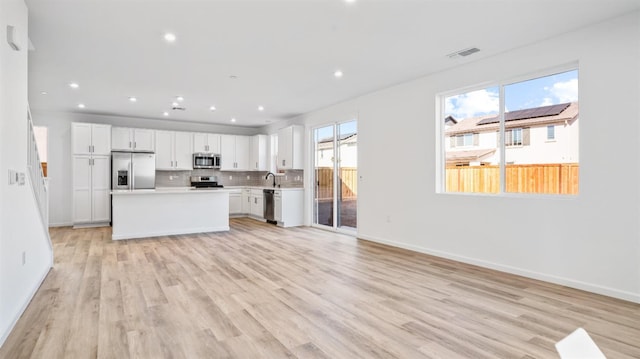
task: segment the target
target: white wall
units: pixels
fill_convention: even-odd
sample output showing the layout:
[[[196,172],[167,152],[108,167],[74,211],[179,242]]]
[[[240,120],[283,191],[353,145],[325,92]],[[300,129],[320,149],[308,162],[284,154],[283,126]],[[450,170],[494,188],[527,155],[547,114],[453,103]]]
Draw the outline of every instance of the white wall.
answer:
[[[48,164],[48,172],[50,196],[49,214],[51,226],[72,225],[72,183],[71,150],[70,146],[71,138],[71,122],[82,122],[110,124],[114,126],[197,132],[226,133],[241,135],[252,135],[258,133],[258,128],[218,125],[210,125],[198,123],[176,122],[162,120],[106,116],[75,113],[41,112],[32,111],[33,120],[36,126],[47,126],[49,135]]]
[[[639,127],[640,109],[640,13],[629,15],[472,63],[380,91],[302,116],[297,121],[310,127],[317,124],[343,120],[358,113],[359,168],[358,229],[359,237],[588,290],[634,301],[640,302],[640,168]],[[437,122],[436,94],[472,85],[513,78],[570,63],[579,60],[580,81],[580,194],[569,199],[517,195],[507,196],[436,194]],[[307,189],[312,182],[307,175]]]
[[[8,184],[8,170],[14,170],[27,174],[27,56],[28,36],[27,9],[23,0],[1,0],[0,5],[0,71],[0,346],[4,342],[15,322],[24,310],[52,264],[52,253],[46,230],[41,224],[38,210],[27,175],[27,184],[21,186]],[[23,50],[17,52],[12,50],[5,40],[7,25],[15,26]],[[22,264],[22,254],[25,253],[26,263]]]

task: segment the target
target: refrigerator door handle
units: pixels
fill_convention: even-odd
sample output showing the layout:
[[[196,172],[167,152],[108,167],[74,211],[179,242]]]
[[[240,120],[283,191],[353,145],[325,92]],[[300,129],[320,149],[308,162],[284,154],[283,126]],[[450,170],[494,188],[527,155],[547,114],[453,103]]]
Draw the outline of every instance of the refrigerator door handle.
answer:
[[[135,180],[134,167],[133,160],[130,164],[131,171],[130,172],[131,179],[130,184],[130,190],[134,190],[135,188]]]

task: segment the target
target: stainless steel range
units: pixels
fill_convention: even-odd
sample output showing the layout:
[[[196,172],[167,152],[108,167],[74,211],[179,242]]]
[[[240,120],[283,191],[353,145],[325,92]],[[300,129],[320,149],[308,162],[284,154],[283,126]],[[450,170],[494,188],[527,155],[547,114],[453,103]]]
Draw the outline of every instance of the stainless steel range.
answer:
[[[190,178],[191,186],[197,188],[223,188],[223,185],[218,183],[217,176],[191,176]]]

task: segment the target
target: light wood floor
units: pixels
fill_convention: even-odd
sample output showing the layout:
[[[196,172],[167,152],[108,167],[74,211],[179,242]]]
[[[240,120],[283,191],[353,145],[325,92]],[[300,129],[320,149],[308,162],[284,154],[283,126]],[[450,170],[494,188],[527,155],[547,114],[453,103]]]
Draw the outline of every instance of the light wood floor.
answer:
[[[110,228],[84,229],[57,228],[51,230],[56,264],[0,352],[0,358],[332,358],[558,358],[553,344],[580,326],[586,329],[609,358],[640,358],[640,305],[363,241],[310,228],[284,229],[247,219],[233,219],[229,233],[162,237],[142,240],[110,241]]]

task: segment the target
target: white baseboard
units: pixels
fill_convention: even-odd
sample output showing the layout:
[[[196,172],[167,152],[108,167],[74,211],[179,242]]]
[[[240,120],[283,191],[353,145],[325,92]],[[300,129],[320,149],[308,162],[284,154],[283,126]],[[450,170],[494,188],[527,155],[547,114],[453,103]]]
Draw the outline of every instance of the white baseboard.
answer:
[[[640,303],[640,294],[580,281],[569,278],[557,276],[549,274],[532,271],[525,269],[482,260],[441,251],[384,239],[358,233],[358,238],[378,243],[435,256],[499,271],[517,275],[582,290],[633,302]]]
[[[1,334],[3,335],[0,338],[0,348],[2,346],[10,334],[13,330],[18,321],[24,312],[43,283],[48,274],[52,268],[53,263],[50,263],[50,266],[46,270],[34,287],[31,292],[27,300],[23,304],[19,312],[15,316],[11,324],[8,328],[6,332]]]
[[[62,222],[58,223],[49,223],[49,227],[66,227],[73,226],[73,222]]]

